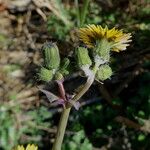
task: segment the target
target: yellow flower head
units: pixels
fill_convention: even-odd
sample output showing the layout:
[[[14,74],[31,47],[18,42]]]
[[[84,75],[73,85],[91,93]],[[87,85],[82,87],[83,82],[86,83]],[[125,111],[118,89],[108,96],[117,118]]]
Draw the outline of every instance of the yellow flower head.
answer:
[[[127,45],[128,46],[130,45],[127,43],[131,42],[131,34],[129,33],[123,33],[123,31],[121,30],[116,29],[115,27],[111,29],[108,29],[108,27],[103,28],[99,25],[96,25],[92,24],[93,25],[87,25],[87,27],[79,29],[79,36],[82,41],[88,46],[86,47],[93,48],[95,46],[96,42],[100,41],[100,40],[104,39],[111,43],[111,50],[114,51],[118,52],[126,49]]]
[[[38,150],[38,147],[33,144],[31,146],[29,143],[26,148],[23,147],[25,146],[19,145],[13,150]]]

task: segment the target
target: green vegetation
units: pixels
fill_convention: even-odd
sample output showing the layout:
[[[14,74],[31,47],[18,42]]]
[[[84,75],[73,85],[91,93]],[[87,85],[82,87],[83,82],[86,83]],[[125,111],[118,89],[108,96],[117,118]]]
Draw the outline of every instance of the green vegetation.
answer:
[[[56,42],[60,50],[61,60],[59,66],[59,73],[66,76],[65,87],[68,93],[74,94],[74,90],[80,83],[84,83],[84,76],[69,76],[69,72],[78,72],[73,68],[78,65],[75,61],[73,50],[78,46],[83,46],[84,44],[78,40],[76,29],[80,27],[84,27],[88,24],[97,24],[105,27],[106,24],[109,28],[116,27],[132,33],[132,42],[127,50],[119,53],[111,52],[111,66],[112,70],[108,69],[110,79],[105,80],[103,85],[99,81],[95,81],[86,94],[82,98],[81,107],[78,111],[73,109],[69,118],[62,150],[90,150],[98,148],[105,148],[114,150],[131,149],[136,150],[149,149],[150,145],[150,87],[148,83],[150,82],[150,74],[148,68],[150,67],[149,56],[149,52],[150,46],[149,42],[150,32],[150,20],[148,19],[150,15],[149,0],[137,1],[139,0],[124,1],[111,0],[105,1],[97,1],[88,0],[82,1],[76,0],[72,1],[66,0],[53,0],[50,4],[55,10],[50,9],[43,4],[39,7],[33,3],[29,4],[33,10],[28,9],[24,6],[10,7],[4,10],[0,8],[1,17],[0,28],[1,28],[0,35],[0,84],[2,85],[0,88],[0,150],[10,150],[15,146],[19,144],[26,144],[30,143],[37,144],[40,149],[50,150],[54,141],[54,137],[56,133],[56,129],[62,108],[49,103],[45,95],[42,94],[36,86],[44,88],[57,94],[57,86],[52,82],[45,84],[42,80],[49,81],[53,78],[53,74],[47,68],[43,68],[42,73],[47,71],[47,76],[40,74],[41,80],[37,79],[36,75],[41,62],[44,63],[40,53],[42,53],[40,50],[44,42]],[[96,78],[106,79],[101,70]],[[93,59],[92,53],[87,54]],[[48,18],[44,21],[43,16]],[[43,12],[39,13],[38,8]],[[59,74],[55,74],[55,79]],[[9,14],[6,18],[7,13]]]

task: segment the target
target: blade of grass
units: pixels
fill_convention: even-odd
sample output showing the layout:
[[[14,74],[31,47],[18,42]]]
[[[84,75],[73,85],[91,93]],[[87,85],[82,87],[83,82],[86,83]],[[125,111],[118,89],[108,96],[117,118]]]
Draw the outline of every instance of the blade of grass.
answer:
[[[78,0],[75,0],[76,13],[77,19],[77,26],[80,27],[81,18],[80,17],[80,12]]]
[[[80,14],[80,26],[83,26],[84,25],[86,16],[88,11],[88,7],[90,0],[84,0],[83,8],[81,9]]]

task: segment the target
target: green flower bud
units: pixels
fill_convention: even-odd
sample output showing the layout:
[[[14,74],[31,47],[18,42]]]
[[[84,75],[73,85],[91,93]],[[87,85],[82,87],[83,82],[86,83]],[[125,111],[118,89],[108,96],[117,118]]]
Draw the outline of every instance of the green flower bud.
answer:
[[[40,80],[48,82],[52,80],[53,76],[53,70],[49,70],[43,67],[40,69],[40,73],[39,71],[38,76]]]
[[[46,68],[51,70],[52,69],[58,69],[58,68],[60,65],[60,59],[59,50],[56,44],[51,42],[46,42],[43,47],[42,49],[44,60],[44,64]]]
[[[55,80],[60,80],[64,78],[62,74],[60,72],[56,72],[55,74],[55,78],[54,76]]]
[[[97,45],[95,50],[96,54],[97,54],[101,57],[100,58],[106,61],[109,61],[110,57],[110,50],[111,46],[110,42],[109,42],[105,39],[101,39],[103,40],[97,41]]]
[[[88,50],[86,48],[82,47],[78,47],[75,52],[77,57],[78,66],[81,68],[85,66],[86,66],[90,67],[92,63],[92,62],[88,54]]]
[[[106,65],[101,65],[98,70],[96,74],[96,78],[99,80],[103,81],[111,77],[112,73],[112,70],[109,66],[109,65],[104,64]]]

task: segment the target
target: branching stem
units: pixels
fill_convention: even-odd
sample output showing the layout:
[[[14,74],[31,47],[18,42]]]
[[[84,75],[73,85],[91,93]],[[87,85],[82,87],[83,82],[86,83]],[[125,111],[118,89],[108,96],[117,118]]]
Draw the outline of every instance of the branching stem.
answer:
[[[61,148],[65,132],[69,116],[71,108],[72,108],[72,106],[71,104],[70,106],[68,102],[68,107],[66,109],[65,107],[61,115],[60,120],[58,127],[58,128],[55,141],[53,145],[53,146],[52,150],[61,150]],[[83,87],[80,91],[80,92],[75,95],[72,99],[72,101],[76,102],[78,100],[85,94],[92,84],[94,80],[94,76],[95,78],[94,74],[90,76],[89,76],[87,80],[87,81]]]

